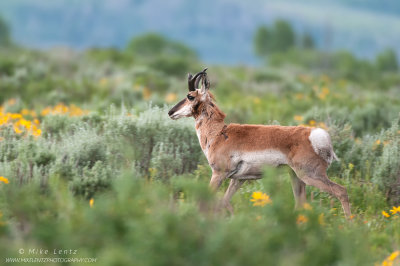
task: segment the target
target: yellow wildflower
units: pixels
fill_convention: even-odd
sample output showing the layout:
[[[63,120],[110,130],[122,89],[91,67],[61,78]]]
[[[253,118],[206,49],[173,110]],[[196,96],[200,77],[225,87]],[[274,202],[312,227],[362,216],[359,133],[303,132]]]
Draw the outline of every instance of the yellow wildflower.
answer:
[[[144,87],[142,93],[143,99],[148,100],[149,100],[152,94],[150,89],[146,87]]]
[[[94,200],[92,197],[89,201],[90,208],[91,207],[93,207],[94,201]]]
[[[26,119],[21,119],[17,122],[19,122],[19,124],[29,130],[31,127],[31,121],[25,120]]]
[[[300,115],[295,115],[294,118],[294,120],[300,122],[304,120],[304,117]]]
[[[174,93],[168,93],[165,98],[165,100],[167,103],[171,103],[175,101],[176,101],[177,97],[178,96]]]
[[[256,104],[260,104],[261,102],[260,98],[256,97],[253,99],[253,103]]]
[[[394,261],[392,260],[394,260],[400,255],[400,251],[396,251],[392,253],[388,258],[388,260]]]
[[[300,93],[297,93],[295,96],[295,97],[297,100],[301,100],[305,98],[304,94]]]
[[[400,255],[400,251],[398,250],[399,251],[395,251],[390,255],[382,262],[382,266],[391,266],[393,265],[393,261],[397,259],[396,258]]]
[[[400,206],[397,207],[393,206],[393,207],[390,211],[392,214],[393,215],[397,213],[400,213]]]
[[[156,176],[157,172],[158,172],[156,168],[149,168],[148,170],[151,177],[152,177]]]
[[[375,141],[376,146],[377,145],[380,145],[381,141],[379,139]]]
[[[306,210],[312,210],[312,206],[308,203],[304,203],[306,204],[303,204],[303,208]]]
[[[320,225],[324,226],[325,224],[324,213],[321,213],[318,217],[318,221]]]
[[[382,215],[386,217],[387,218],[391,217],[390,216],[387,212],[383,211],[382,210]]]
[[[182,191],[180,191],[178,197],[180,199],[185,199],[185,193]]]
[[[32,135],[36,137],[39,137],[40,136],[42,132],[41,129],[37,129],[37,130],[32,131]]]
[[[69,112],[69,107],[68,107],[64,104],[62,103],[60,103],[56,105],[53,109],[53,113],[58,114],[64,114]]]
[[[80,109],[80,108],[72,104],[69,109],[69,115],[72,116],[82,116],[88,113],[88,111]]]
[[[30,111],[29,110],[24,108],[25,109],[23,109],[19,112],[24,116],[31,114],[30,113]]]
[[[315,126],[316,125],[316,121],[314,120],[310,120],[309,123],[310,126]]]
[[[15,126],[13,127],[15,132],[18,134],[21,134],[23,132],[17,125],[13,125]]]
[[[2,176],[0,176],[0,182],[5,182],[3,183],[8,184],[9,182],[10,181],[6,178]]]
[[[74,105],[66,106],[65,104],[61,103],[60,103],[53,107],[47,107],[41,111],[41,115],[43,116],[52,115],[60,115],[67,114],[70,116],[81,116],[87,114],[88,112],[87,110],[83,110],[78,107]]]
[[[31,110],[29,114],[30,116],[35,117],[37,116],[37,113],[33,110]]]
[[[99,85],[102,86],[107,86],[108,84],[108,79],[103,77],[103,79],[102,77],[99,81]]]
[[[318,96],[321,100],[325,100],[326,96],[328,95],[330,91],[329,92],[329,88],[325,87],[323,87],[322,90],[318,95]]]
[[[350,170],[351,171],[354,167],[355,166],[351,163],[349,163],[348,166]]]
[[[9,100],[5,103],[8,105],[12,105],[16,104],[16,99],[13,98]]]
[[[41,115],[43,116],[47,116],[49,113],[50,115],[51,109],[52,108],[48,107],[46,108],[41,111]]]
[[[7,116],[1,116],[0,119],[0,125],[3,125],[8,123],[9,119],[9,117]]]
[[[252,202],[253,202],[253,206],[265,206],[266,204],[270,204],[272,202],[269,196],[266,194],[262,192],[258,191],[252,193],[252,199],[249,200]]]
[[[10,118],[13,119],[21,119],[22,117],[22,115],[17,113],[12,113],[11,115],[10,113]]]
[[[307,222],[308,220],[309,219],[305,216],[301,214],[299,215],[298,216],[296,222],[298,224],[303,224]]]
[[[319,124],[318,122],[318,127],[323,129],[327,130],[328,128],[324,122],[320,122]]]

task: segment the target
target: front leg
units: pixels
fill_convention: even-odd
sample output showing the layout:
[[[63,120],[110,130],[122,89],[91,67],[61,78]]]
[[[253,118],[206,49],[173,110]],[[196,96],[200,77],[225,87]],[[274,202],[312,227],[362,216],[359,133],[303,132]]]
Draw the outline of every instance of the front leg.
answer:
[[[246,180],[242,179],[231,179],[228,189],[226,191],[222,201],[223,206],[227,208],[230,213],[233,214],[233,208],[231,204],[230,205],[230,201],[235,192],[237,191]]]
[[[214,171],[213,172],[210,182],[210,186],[213,191],[216,191],[221,185],[223,181],[226,177],[226,174]]]

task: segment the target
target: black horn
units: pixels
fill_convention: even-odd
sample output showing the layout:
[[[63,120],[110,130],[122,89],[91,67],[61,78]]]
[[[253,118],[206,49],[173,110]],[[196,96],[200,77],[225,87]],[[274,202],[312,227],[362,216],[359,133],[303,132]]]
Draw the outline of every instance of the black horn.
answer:
[[[189,73],[188,76],[188,87],[189,91],[195,91],[198,87],[198,85],[201,79],[202,76],[207,74],[206,73],[207,68],[206,67],[203,71],[199,72],[196,74],[194,76]]]

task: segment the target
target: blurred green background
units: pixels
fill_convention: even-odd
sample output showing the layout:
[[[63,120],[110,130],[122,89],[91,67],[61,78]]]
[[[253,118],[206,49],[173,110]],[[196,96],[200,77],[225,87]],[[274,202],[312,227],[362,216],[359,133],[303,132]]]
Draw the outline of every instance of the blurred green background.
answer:
[[[399,69],[400,5],[395,1],[312,1],[182,1],[101,0],[74,1],[14,0],[0,3],[0,262],[25,265],[30,258],[69,258],[71,262],[45,261],[45,265],[88,263],[71,259],[96,258],[97,265],[399,265],[400,245],[400,77]],[[311,187],[307,187],[308,206],[295,212],[289,177],[284,169],[266,169],[262,180],[246,183],[233,198],[235,215],[214,211],[223,191],[213,194],[208,188],[211,171],[199,146],[192,118],[173,121],[167,116],[167,110],[187,94],[187,73],[200,71],[207,66],[212,90],[219,106],[228,116],[225,122],[314,126],[328,130],[340,161],[334,162],[327,172],[331,179],[347,187],[354,216],[347,222],[337,200]],[[252,206],[257,194],[272,200],[264,206]],[[76,254],[52,254],[54,250],[77,250]],[[50,250],[47,256],[29,249]]]

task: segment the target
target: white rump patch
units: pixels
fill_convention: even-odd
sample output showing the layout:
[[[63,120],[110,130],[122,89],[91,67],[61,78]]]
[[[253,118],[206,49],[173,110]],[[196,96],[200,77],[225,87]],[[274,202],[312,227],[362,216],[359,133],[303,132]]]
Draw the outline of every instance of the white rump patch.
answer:
[[[309,139],[316,154],[323,158],[324,160],[330,164],[334,159],[337,159],[332,147],[330,136],[326,130],[320,128],[316,128],[312,130],[310,134]]]

